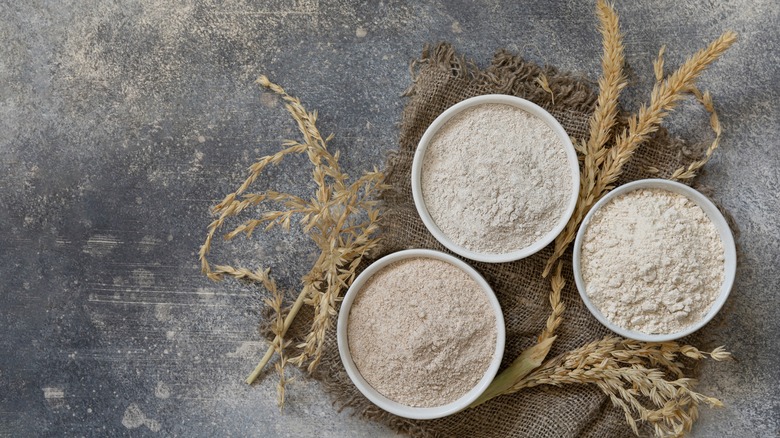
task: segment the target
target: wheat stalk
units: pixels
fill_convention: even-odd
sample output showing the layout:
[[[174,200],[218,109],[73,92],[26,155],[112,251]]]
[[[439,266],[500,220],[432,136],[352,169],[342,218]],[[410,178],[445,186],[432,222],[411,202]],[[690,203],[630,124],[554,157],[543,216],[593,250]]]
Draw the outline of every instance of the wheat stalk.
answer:
[[[606,153],[605,146],[609,139],[617,117],[619,94],[626,85],[626,79],[623,73],[624,51],[617,13],[612,5],[603,0],[598,0],[596,12],[599,22],[599,30],[602,36],[603,53],[602,58],[602,75],[599,80],[599,94],[594,112],[589,122],[590,134],[588,141],[580,144],[579,150],[583,156],[583,163],[580,175],[580,190],[576,209],[565,230],[577,226],[584,216],[589,201],[588,197],[595,183],[599,167]],[[551,291],[550,300],[552,311],[547,321],[545,328],[538,338],[540,342],[553,336],[555,330],[561,323],[564,306],[559,298],[565,283],[562,276],[562,265],[559,264],[556,274],[551,280]],[[555,261],[562,255],[562,250],[557,257],[553,254],[542,275],[546,277]],[[556,251],[559,245],[556,238]]]
[[[690,179],[696,176],[698,171],[709,161],[715,150],[719,147],[722,130],[710,93],[706,90],[703,94],[694,84],[686,91],[694,96],[696,100],[700,103],[710,116],[710,126],[715,135],[714,139],[705,152],[702,158],[677,169],[670,175],[669,179]],[[663,81],[663,76],[665,46],[662,46],[653,65],[657,84]],[[651,173],[659,173],[658,169],[650,166],[644,169]]]
[[[563,253],[574,238],[580,222],[589,209],[614,186],[622,172],[623,167],[633,155],[634,151],[656,131],[667,114],[674,109],[679,100],[694,87],[696,80],[707,67],[724,53],[736,40],[736,34],[728,30],[704,48],[693,55],[679,68],[663,80],[656,83],[651,93],[649,105],[642,105],[637,113],[628,119],[628,127],[617,136],[614,146],[605,150],[603,156],[597,156],[601,160],[592,186],[588,185],[589,190],[584,194],[581,186],[580,201],[573,216],[562,233],[556,238],[554,252],[548,261],[544,273],[546,277],[554,263]],[[662,66],[662,62],[657,61],[655,70],[656,76]],[[583,173],[590,167],[586,161],[583,169]],[[691,172],[695,172],[698,168],[694,167]],[[662,59],[663,51],[658,58]]]
[[[637,147],[645,141],[652,133],[656,131],[666,115],[675,108],[677,102],[683,98],[685,93],[692,89],[696,80],[707,67],[724,53],[736,40],[736,34],[728,30],[704,48],[691,57],[677,70],[653,88],[649,105],[640,107],[639,112],[628,120],[628,127],[617,137],[615,146],[609,150],[594,190],[597,199],[611,189],[622,171],[623,165],[630,159]]]
[[[585,214],[583,195],[588,194],[595,183],[596,173],[605,153],[604,149],[613,128],[617,114],[617,99],[626,82],[622,70],[624,60],[622,38],[617,14],[612,6],[603,0],[597,2],[597,15],[600,23],[599,30],[603,37],[602,76],[599,80],[600,92],[594,113],[590,120],[590,137],[587,142],[579,144],[578,149],[584,157],[580,182],[580,195],[574,217]],[[562,274],[562,263],[559,263],[554,276],[551,279],[551,290],[549,298],[551,312],[535,345],[525,351],[502,373],[491,384],[475,405],[483,403],[493,397],[515,391],[514,386],[516,382],[537,366],[545,358],[551,347],[555,331],[562,321],[562,315],[565,307],[561,301],[561,293],[565,283]],[[546,77],[542,76],[536,79],[542,88],[549,87]],[[547,275],[556,259],[551,258],[543,275]],[[573,218],[567,225],[567,230],[573,222],[578,224],[580,219]]]
[[[618,14],[612,5],[603,0],[598,0],[597,5],[597,14],[599,21],[599,30],[602,36],[602,74],[598,82],[599,94],[593,114],[589,122],[589,139],[579,147],[583,157],[583,163],[581,167],[579,195],[575,211],[561,234],[556,238],[554,253],[548,261],[543,274],[546,277],[554,264],[564,252],[569,243],[567,237],[573,234],[589,208],[594,202],[593,197],[598,173],[607,153],[606,145],[611,137],[618,113],[618,97],[627,83],[623,72],[624,56],[623,36],[620,31]]]

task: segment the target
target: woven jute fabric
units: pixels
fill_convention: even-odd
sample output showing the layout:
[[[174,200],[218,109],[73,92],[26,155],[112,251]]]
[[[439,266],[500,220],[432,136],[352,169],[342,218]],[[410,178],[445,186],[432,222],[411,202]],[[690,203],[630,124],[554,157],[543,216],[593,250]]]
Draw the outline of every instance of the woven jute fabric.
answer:
[[[483,69],[457,55],[450,45],[442,43],[424,50],[420,59],[412,64],[412,84],[406,93],[407,101],[400,128],[399,149],[390,156],[385,170],[390,188],[382,194],[385,210],[383,218],[382,241],[378,256],[409,248],[428,248],[447,251],[427,230],[416,212],[411,192],[411,163],[420,138],[434,119],[453,104],[473,96],[496,93],[513,95],[532,101],[549,111],[574,139],[587,139],[589,118],[594,108],[597,95],[590,82],[583,78],[559,72],[551,67],[541,67],[505,51],[497,52],[489,66]],[[613,407],[609,399],[594,385],[540,386],[496,398],[480,406],[442,419],[425,421],[409,420],[392,415],[380,409],[363,397],[349,379],[339,358],[333,329],[327,339],[323,361],[312,376],[320,380],[340,408],[349,408],[359,415],[385,424],[400,432],[419,437],[613,437],[632,436],[622,411]],[[549,247],[533,256],[513,263],[491,264],[470,262],[487,280],[493,288],[503,309],[507,333],[505,354],[502,369],[527,348],[534,344],[550,312],[549,300],[550,280],[542,278],[542,270],[552,251]],[[560,355],[610,333],[587,311],[574,286],[569,253],[563,256],[566,285],[561,296],[567,309],[549,357]],[[635,155],[624,171],[621,183],[643,178],[667,176],[696,157],[686,157],[681,143],[669,137],[665,130],[659,130]],[[548,80],[553,96],[539,86],[536,80],[543,73]]]

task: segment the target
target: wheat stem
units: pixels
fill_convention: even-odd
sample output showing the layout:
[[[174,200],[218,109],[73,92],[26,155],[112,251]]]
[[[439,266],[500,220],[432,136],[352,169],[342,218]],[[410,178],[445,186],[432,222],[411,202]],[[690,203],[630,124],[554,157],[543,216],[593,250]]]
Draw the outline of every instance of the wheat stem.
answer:
[[[522,381],[530,373],[542,364],[556,338],[551,337],[541,341],[529,348],[525,350],[501,373],[495,378],[484,392],[468,407],[475,407],[480,405],[495,397],[505,394],[516,392],[515,386],[518,381]]]

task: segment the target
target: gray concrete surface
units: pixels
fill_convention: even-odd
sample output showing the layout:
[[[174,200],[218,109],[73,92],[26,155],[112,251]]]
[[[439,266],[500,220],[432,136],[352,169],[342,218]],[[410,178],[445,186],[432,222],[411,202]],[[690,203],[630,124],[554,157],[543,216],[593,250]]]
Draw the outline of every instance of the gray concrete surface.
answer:
[[[274,403],[274,378],[250,388],[241,383],[263,347],[255,328],[260,306],[258,288],[231,282],[212,284],[199,274],[196,257],[209,217],[206,209],[239,183],[252,159],[276,150],[281,139],[293,136],[293,126],[278,102],[251,83],[264,72],[321,113],[321,130],[334,133],[346,167],[353,174],[382,163],[385,152],[394,148],[403,101],[399,96],[409,82],[407,65],[426,42],[449,40],[467,55],[484,63],[496,48],[507,47],[533,59],[597,78],[599,45],[591,1],[507,2],[480,1],[390,2],[201,0],[57,1],[26,0],[0,2],[0,328],[0,436],[393,436],[388,430],[335,411],[316,383],[300,378],[289,388],[288,409],[280,416]],[[740,32],[741,41],[702,78],[702,86],[713,91],[725,131],[721,148],[709,166],[706,181],[740,223],[743,254],[733,294],[720,316],[707,329],[707,347],[727,344],[739,361],[705,366],[701,389],[724,400],[725,409],[703,411],[694,436],[766,437],[780,434],[778,318],[780,179],[780,34],[777,29],[780,7],[775,0],[716,2],[710,0],[658,1],[619,2],[633,82],[624,103],[631,108],[644,100],[651,83],[651,61],[661,44],[668,44],[668,65],[674,65],[727,27]],[[214,259],[270,266],[282,285],[292,289],[311,258],[311,247],[302,235],[264,234],[233,246],[218,245]],[[303,193],[300,184],[308,179],[303,160],[293,160],[269,173],[261,184]],[[706,116],[688,104],[671,120],[674,131],[687,138],[706,140]]]

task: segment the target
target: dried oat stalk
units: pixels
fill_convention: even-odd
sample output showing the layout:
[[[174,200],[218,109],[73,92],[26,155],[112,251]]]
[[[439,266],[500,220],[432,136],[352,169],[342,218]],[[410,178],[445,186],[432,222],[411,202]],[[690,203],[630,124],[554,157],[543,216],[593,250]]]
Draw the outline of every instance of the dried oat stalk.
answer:
[[[278,354],[278,360],[275,364],[275,368],[278,374],[279,378],[277,385],[277,401],[278,405],[282,410],[285,400],[285,388],[287,383],[293,379],[286,378],[285,367],[288,361],[286,349],[292,341],[283,339],[286,331],[284,318],[285,312],[283,308],[284,300],[284,294],[277,287],[275,281],[269,277],[269,270],[257,271],[256,274],[265,288],[272,296],[264,298],[264,302],[273,312],[275,316],[271,326],[271,332],[275,335],[275,339],[271,347],[274,353]]]
[[[694,391],[697,380],[685,377],[683,357],[700,360],[706,357],[719,361],[730,359],[731,355],[721,346],[708,353],[699,350],[689,345],[681,345],[675,342],[649,343],[628,340],[610,336],[550,360],[515,384],[514,390],[541,385],[594,384],[610,397],[612,403],[623,410],[628,424],[638,436],[642,422],[650,424],[656,436],[681,436],[690,430],[698,415],[698,408],[702,404],[714,407],[723,405],[718,399],[706,396]]]
[[[375,169],[350,182],[349,176],[340,169],[339,152],[331,153],[326,146],[331,137],[323,138],[316,125],[317,112],[308,112],[298,99],[286,93],[284,89],[262,76],[256,82],[282,97],[287,110],[296,122],[303,137],[302,141],[288,140],[283,143],[283,149],[261,159],[250,167],[250,174],[238,189],[224,198],[212,211],[218,216],[208,227],[206,239],[199,252],[202,270],[211,279],[220,280],[227,276],[260,282],[275,296],[269,302],[276,315],[273,331],[276,337],[247,382],[252,384],[275,352],[279,357],[280,376],[284,382],[283,367],[288,362],[313,370],[321,360],[323,344],[342,293],[354,280],[357,268],[363,259],[378,243],[377,235],[380,212],[375,195],[385,188],[383,174]],[[263,211],[258,218],[249,219],[226,234],[224,239],[229,240],[243,234],[249,238],[258,226],[265,230],[278,227],[288,230],[295,221],[318,246],[320,254],[311,270],[303,277],[301,291],[286,317],[282,316],[281,296],[273,293],[267,271],[255,271],[223,265],[211,266],[207,259],[215,234],[229,218],[264,203],[282,205],[283,209]],[[313,166],[312,177],[318,187],[309,201],[290,194],[270,190],[254,193],[246,192],[267,166],[279,164],[285,156],[305,153]],[[314,316],[304,342],[296,346],[300,351],[297,356],[286,357],[284,336],[299,310],[304,304],[314,307]],[[280,399],[284,396],[283,383],[280,387]]]
[[[596,9],[603,46],[602,61],[602,75],[598,82],[600,91],[594,112],[590,120],[590,135],[588,141],[577,144],[576,148],[581,154],[583,159],[580,176],[580,199],[578,199],[577,207],[563,234],[574,224],[579,224],[587,211],[584,207],[589,201],[598,176],[598,171],[606,154],[606,145],[612,135],[618,111],[618,96],[627,83],[623,70],[624,58],[623,36],[620,31],[618,16],[613,6],[602,0],[598,0]],[[556,328],[561,323],[564,307],[560,299],[560,294],[565,284],[561,272],[561,264],[551,279],[551,291],[550,300],[552,311],[545,328],[539,337],[539,343],[552,337]],[[547,265],[543,275],[547,276],[550,270],[561,254],[557,256],[553,255]],[[560,235],[556,241],[556,254],[558,251]]]

